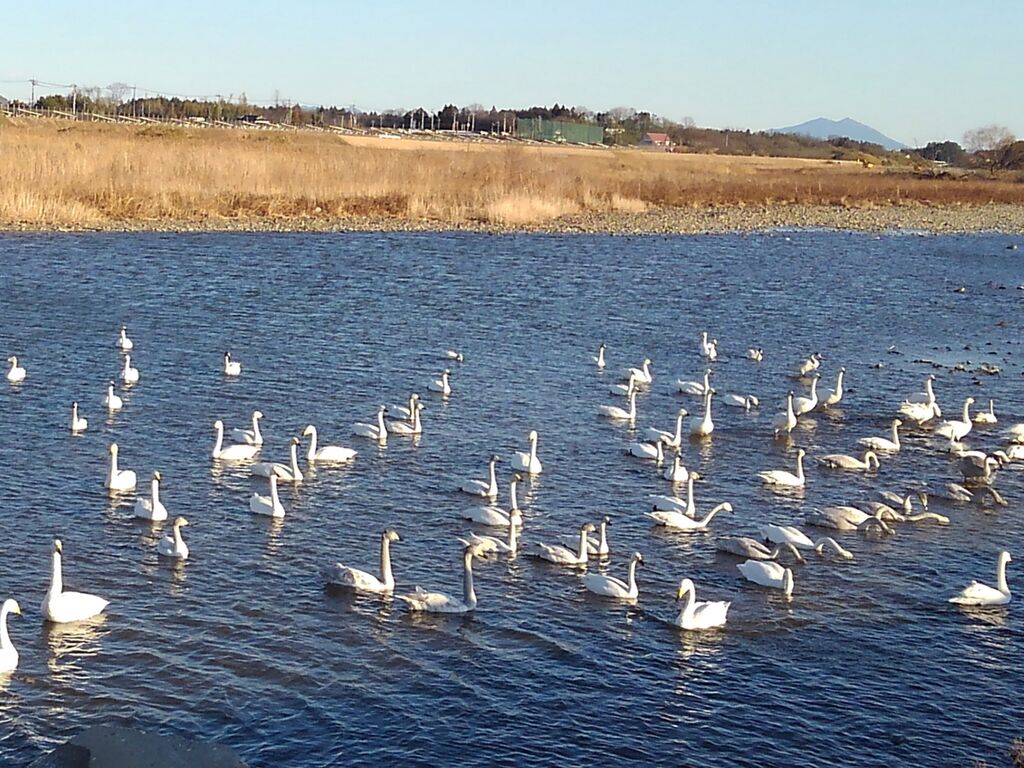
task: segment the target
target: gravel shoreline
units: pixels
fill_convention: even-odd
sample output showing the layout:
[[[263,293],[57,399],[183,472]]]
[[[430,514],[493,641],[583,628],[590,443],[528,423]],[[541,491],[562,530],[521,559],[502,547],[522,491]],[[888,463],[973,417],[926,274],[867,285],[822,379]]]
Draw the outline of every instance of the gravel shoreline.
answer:
[[[1024,206],[993,204],[981,206],[932,206],[910,204],[857,208],[803,205],[743,206],[705,208],[659,208],[640,213],[584,213],[537,224],[514,225],[485,222],[447,222],[388,217],[351,217],[328,219],[309,217],[272,217],[248,219],[211,219],[181,221],[147,220],[112,221],[103,225],[74,228],[41,229],[35,225],[0,225],[0,231],[13,232],[248,232],[456,232],[643,235],[659,235],[765,231],[781,229],[821,229],[874,232],[909,231],[942,234],[983,232],[1024,235]]]

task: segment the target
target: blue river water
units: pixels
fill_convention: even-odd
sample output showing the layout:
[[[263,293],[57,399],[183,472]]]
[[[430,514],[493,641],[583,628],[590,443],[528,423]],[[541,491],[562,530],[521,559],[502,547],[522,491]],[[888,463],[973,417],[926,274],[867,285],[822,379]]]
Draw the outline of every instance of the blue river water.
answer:
[[[1019,605],[979,611],[958,609],[945,601],[972,578],[992,584],[998,550],[1011,550],[1010,586],[1021,582],[1024,464],[1002,470],[995,482],[1008,507],[931,503],[952,525],[901,525],[891,538],[837,534],[856,559],[798,565],[792,601],[741,580],[735,557],[715,552],[717,535],[752,535],[767,522],[802,525],[806,510],[958,479],[954,462],[929,431],[906,430],[904,450],[868,475],[820,470],[812,458],[830,452],[857,453],[857,438],[884,434],[901,398],[934,372],[942,410],[955,418],[965,397],[994,401],[999,425],[977,429],[964,441],[974,449],[1005,447],[1005,426],[1024,420],[1022,333],[1024,262],[1006,237],[780,233],[686,237],[502,236],[471,234],[108,234],[0,236],[0,357],[16,354],[29,373],[23,385],[0,387],[0,598],[16,597],[25,614],[8,622],[21,665],[0,681],[0,763],[22,765],[92,723],[115,723],[224,743],[254,766],[498,765],[967,765],[979,758],[1001,765],[1013,738],[1024,735],[1024,620]],[[644,554],[636,604],[603,600],[586,593],[579,574],[526,556],[475,562],[479,609],[469,616],[417,616],[398,602],[326,588],[319,569],[336,561],[376,571],[380,531],[393,526],[403,537],[392,549],[399,592],[422,585],[462,594],[458,537],[474,527],[460,517],[475,501],[454,489],[464,480],[484,477],[488,455],[498,452],[503,504],[510,458],[536,428],[545,471],[523,487],[523,545],[572,535],[584,521],[611,515],[611,557],[589,569],[621,576],[633,551]],[[685,464],[703,475],[695,490],[700,514],[723,500],[734,506],[702,533],[670,533],[650,526],[647,495],[673,492],[651,464],[623,455],[634,432],[596,416],[623,368],[653,359],[654,383],[638,400],[637,427],[671,427],[680,405],[699,411],[699,401],[676,394],[675,380],[701,378],[700,331],[719,339],[716,390],[758,395],[762,408],[749,413],[715,404],[713,438],[683,446]],[[281,485],[287,517],[276,523],[249,514],[248,496],[267,487],[243,466],[217,466],[210,460],[214,419],[242,427],[256,408],[265,412],[263,458],[286,460],[289,439],[314,423],[324,443],[354,446],[360,455],[347,469],[316,468],[301,486]],[[171,513],[188,516],[189,561],[171,566],[154,548],[169,528],[132,519],[133,496],[110,502],[102,484],[112,441],[146,493],[151,471],[163,473],[162,498]],[[837,412],[804,418],[790,441],[772,441],[770,424],[795,382],[784,373],[816,349],[824,355],[822,386],[846,366],[848,394]],[[97,622],[49,627],[41,618],[52,539],[63,539],[65,585],[105,596],[111,605]],[[351,434],[351,426],[414,391],[424,394],[424,434],[416,440],[393,437],[384,449]],[[690,634],[674,628],[675,587],[683,576],[696,581],[699,599],[732,600],[726,629]],[[122,365],[114,340],[127,323],[142,381],[124,393],[125,409],[108,419],[100,401]],[[772,495],[755,478],[759,469],[792,468],[796,447],[808,450],[808,486],[802,497]],[[91,427],[77,438],[66,429],[71,400],[78,400]],[[454,393],[445,401],[424,387],[450,366]],[[228,348],[244,367],[237,381],[221,376],[221,356]],[[601,341],[607,344],[608,369],[599,373],[590,359]],[[765,348],[764,363],[743,358],[752,345]],[[465,353],[461,364],[443,359],[447,348]],[[999,366],[998,376],[976,373],[980,364]]]

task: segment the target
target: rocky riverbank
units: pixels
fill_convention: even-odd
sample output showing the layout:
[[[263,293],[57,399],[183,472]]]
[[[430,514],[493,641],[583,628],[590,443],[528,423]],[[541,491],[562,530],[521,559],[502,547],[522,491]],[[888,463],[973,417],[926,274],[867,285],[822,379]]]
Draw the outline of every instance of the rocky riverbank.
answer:
[[[935,233],[1001,232],[1010,235],[1024,235],[1024,206],[993,204],[978,206],[933,206],[917,204],[852,207],[801,205],[786,205],[674,208],[653,208],[643,212],[611,212],[574,214],[538,224],[506,225],[478,221],[446,222],[401,217],[357,216],[336,217],[294,216],[250,218],[206,218],[191,220],[138,219],[108,222],[97,226],[47,231],[178,232],[328,232],[349,231],[420,232],[466,231],[494,233],[517,233],[652,235],[765,231],[780,229],[824,229],[873,232],[908,231]],[[6,231],[39,231],[36,226],[9,226]]]

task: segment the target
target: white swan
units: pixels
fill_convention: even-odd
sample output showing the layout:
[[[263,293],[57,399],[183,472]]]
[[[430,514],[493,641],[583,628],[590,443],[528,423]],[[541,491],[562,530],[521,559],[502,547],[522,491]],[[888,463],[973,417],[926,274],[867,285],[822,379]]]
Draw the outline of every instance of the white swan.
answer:
[[[615,420],[621,420],[634,421],[636,416],[636,402],[637,392],[635,391],[629,396],[629,411],[620,407],[611,405],[603,405],[598,408],[599,415]]]
[[[727,601],[709,602],[697,602],[695,595],[695,584],[687,577],[680,582],[677,593],[677,600],[681,600],[686,596],[686,601],[675,621],[675,625],[684,630],[704,630],[725,626],[727,619],[727,614],[731,603]]]
[[[260,428],[260,421],[265,415],[259,410],[255,410],[252,414],[251,420],[252,426],[252,430],[247,430],[236,428],[232,430],[231,437],[237,443],[241,443],[254,446],[261,446],[265,443]]]
[[[814,352],[805,360],[796,366],[793,375],[798,378],[802,378],[807,376],[817,370],[820,366],[823,359],[819,352]]]
[[[212,459],[227,461],[245,461],[253,459],[260,450],[258,446],[243,444],[233,444],[223,448],[224,427],[222,420],[216,420],[213,426],[216,434],[214,446],[211,452]]]
[[[674,483],[683,483],[699,477],[697,473],[688,471],[682,462],[682,458],[679,453],[675,453],[672,464],[662,472],[662,477],[667,480]]]
[[[759,402],[758,397],[751,395],[725,394],[722,399],[722,403],[731,407],[741,408],[748,411],[759,406]]]
[[[382,405],[378,408],[376,424],[362,423],[357,423],[353,425],[353,434],[359,436],[368,438],[377,441],[383,445],[387,442],[388,431],[384,416],[387,411],[386,406]]]
[[[318,448],[318,434],[315,425],[308,425],[303,432],[303,436],[310,436],[310,442],[307,454],[307,461],[312,464],[316,462],[339,463],[350,462],[356,457],[357,453],[354,449],[340,446],[329,445]]]
[[[584,523],[580,529],[578,547],[576,552],[561,544],[546,544],[538,542],[534,544],[534,548],[529,554],[552,563],[559,565],[573,566],[586,565],[588,561],[589,550],[588,543],[588,535],[596,529],[592,523]]]
[[[86,418],[79,416],[78,402],[73,402],[72,407],[70,423],[70,431],[74,434],[79,434],[87,430],[88,426],[88,422]]]
[[[607,557],[610,553],[610,547],[608,543],[607,530],[612,524],[610,517],[606,515],[601,519],[596,527],[597,531],[597,536],[588,535],[587,540],[587,550],[589,556]],[[576,545],[576,538],[569,536],[563,536],[562,542],[568,549]]]
[[[922,403],[913,403],[905,401],[901,405],[899,409],[900,415],[920,426],[931,420],[940,416],[941,412],[935,403],[930,404]]]
[[[397,418],[411,420],[416,409],[416,405],[419,401],[420,397],[417,393],[411,393],[405,406],[388,406],[387,410],[390,417],[393,413]]]
[[[751,348],[747,350],[746,355],[747,359],[757,362],[762,362],[764,358],[764,352],[763,348]]]
[[[254,492],[250,498],[249,506],[251,513],[276,518],[283,518],[285,515],[285,510],[279,499],[278,490],[278,479],[276,475],[271,475],[269,479],[270,487],[270,496],[265,496]]]
[[[628,397],[633,393],[636,388],[637,380],[635,374],[631,373],[626,384],[616,384],[609,386],[609,392],[614,395],[619,395]]]
[[[476,552],[473,547],[466,547],[463,552],[463,597],[460,599],[441,592],[428,592],[417,586],[415,592],[408,594],[395,596],[408,605],[411,610],[424,612],[458,614],[467,613],[476,609],[478,603],[473,584],[472,560]]]
[[[853,553],[841,546],[834,538],[826,536],[817,540],[815,544],[814,551],[818,556],[823,558],[827,556],[826,550],[829,550],[837,556],[845,560],[854,560]]]
[[[973,423],[971,419],[969,410],[971,405],[975,402],[973,397],[967,397],[964,402],[961,420],[952,420],[944,422],[936,429],[936,434],[949,439],[957,441],[961,440],[971,431]]]
[[[635,377],[637,385],[644,385],[652,383],[653,379],[653,374],[651,370],[652,362],[649,358],[645,358],[640,368],[629,368],[626,373]]]
[[[708,340],[708,334],[705,330],[702,334],[702,337],[700,345],[700,351],[702,356],[713,362],[717,360],[718,353],[717,348],[717,340],[715,339]]]
[[[496,464],[501,458],[496,455],[492,455],[489,461],[487,481],[473,480],[468,481],[460,486],[459,490],[465,493],[476,496],[488,497],[492,499],[496,498],[498,494],[498,488],[495,470]]]
[[[754,560],[777,560],[783,552],[790,552],[798,562],[804,563],[805,561],[799,550],[787,543],[777,545],[771,550],[761,542],[749,537],[721,537],[716,540],[716,550]]]
[[[786,543],[790,544],[798,549],[813,549],[814,543],[809,537],[797,528],[793,526],[785,526],[772,524],[768,524],[760,527],[759,532],[764,538],[774,544],[781,544]]]
[[[973,417],[974,423],[980,425],[991,425],[996,424],[998,420],[994,412],[994,401],[990,399],[989,403],[989,407],[987,411],[983,410],[975,413]]]
[[[407,421],[391,421],[388,425],[389,433],[404,436],[417,436],[422,434],[422,423],[420,414],[425,407],[423,403],[417,402],[414,407],[411,422]]]
[[[660,440],[666,447],[676,448],[680,446],[682,442],[684,418],[688,415],[688,411],[684,408],[680,408],[677,417],[674,433],[661,430],[651,427],[646,428],[642,434],[645,439],[654,442]]]
[[[123,402],[122,398],[114,393],[115,384],[111,381],[108,385],[107,393],[103,400],[103,404],[109,414],[120,410],[123,408]]]
[[[708,437],[714,432],[714,425],[711,412],[712,404],[712,399],[715,393],[715,389],[710,389],[704,396],[704,412],[702,418],[693,425],[690,430],[690,436],[693,438],[703,438]]]
[[[54,623],[67,623],[89,619],[98,615],[109,605],[109,601],[95,595],[77,592],[67,592],[63,591],[62,566],[62,542],[56,538],[53,548],[50,586],[41,605],[42,614],[47,621]]]
[[[820,528],[825,528],[842,531],[849,531],[858,530],[869,521],[882,518],[883,513],[879,511],[870,513],[852,506],[842,505],[829,506],[807,512],[805,516],[806,524]]]
[[[911,394],[905,398],[904,403],[921,404],[932,406],[936,405],[936,397],[933,388],[933,383],[936,379],[935,374],[930,374],[925,378],[924,391],[916,392]],[[935,415],[941,418],[941,411]]]
[[[122,371],[122,380],[125,385],[131,385],[137,383],[140,378],[139,370],[131,365],[131,355],[127,354],[125,357],[124,364]]]
[[[390,556],[390,543],[402,541],[399,535],[395,530],[387,529],[381,534],[380,557],[380,578],[365,571],[336,563],[323,571],[323,575],[328,582],[334,585],[348,588],[358,591],[379,594],[388,594],[393,592],[395,585]]]
[[[638,442],[630,443],[627,449],[626,454],[643,459],[654,460],[659,466],[664,462],[664,456],[663,441],[659,439],[653,443]]]
[[[659,510],[655,507],[652,511],[644,514],[660,525],[677,530],[688,531],[706,530],[712,519],[720,512],[733,512],[732,505],[728,502],[722,502],[707,513],[705,517],[699,520],[692,518],[681,512]]]
[[[899,435],[899,427],[904,423],[899,419],[893,419],[891,426],[891,438],[877,437],[868,437],[859,439],[857,443],[875,452],[894,453],[898,453],[901,449],[901,445]]]
[[[635,552],[629,561],[627,582],[607,575],[592,573],[588,573],[583,578],[583,584],[588,591],[597,595],[614,599],[635,600],[638,596],[638,586],[636,580],[636,568],[644,562],[641,553]]]
[[[982,503],[986,497],[990,497],[996,504],[1007,507],[1008,503],[992,486],[982,486],[973,491],[957,483],[949,482],[938,492],[933,494],[949,501],[958,502],[969,502]]]
[[[187,518],[180,516],[173,521],[172,533],[170,536],[166,536],[158,543],[157,550],[158,554],[162,556],[183,560],[188,559],[189,555],[189,549],[182,536],[180,528],[189,525]]]
[[[241,375],[241,363],[235,360],[233,360],[230,351],[224,353],[223,364],[223,375],[230,377],[237,377]]]
[[[12,356],[6,359],[11,366],[6,375],[7,381],[13,384],[22,382],[26,376],[26,369],[18,364],[18,360],[16,356]]]
[[[449,378],[451,373],[450,369],[445,369],[442,373],[440,379],[430,381],[426,387],[429,391],[441,394],[443,397],[447,397],[452,393],[452,389],[450,385]]]
[[[600,345],[596,356],[591,359],[599,369],[604,369],[606,364],[605,361],[605,355],[606,345],[603,343]]]
[[[464,362],[464,354],[456,350],[446,350],[444,357],[447,359],[453,360],[460,363]]]
[[[685,502],[677,497],[653,494],[649,495],[653,502],[654,510],[658,511],[677,512],[684,514],[691,518],[695,517],[694,488],[694,481],[696,477],[696,473],[691,473],[687,480],[687,499]]]
[[[748,560],[736,566],[745,579],[761,586],[782,590],[788,600],[792,595],[794,584],[793,573],[791,569],[773,561]]]
[[[274,476],[280,479],[296,483],[303,483],[304,477],[298,465],[297,454],[299,439],[294,437],[290,440],[290,461],[288,465],[277,462],[262,462],[251,465],[251,473],[255,476],[269,477]]]
[[[522,516],[520,510],[512,510],[508,527],[507,539],[503,540],[493,536],[476,534],[472,531],[467,535],[467,539],[458,539],[464,546],[474,547],[478,554],[484,554],[493,552],[504,554],[515,555],[518,550],[518,532],[523,524]]]
[[[992,482],[994,471],[1002,467],[1004,463],[1010,463],[1010,458],[1004,451],[997,451],[991,455],[987,455],[979,451],[972,451],[961,454],[958,460],[958,468],[966,483],[977,484]]]
[[[529,452],[515,452],[510,463],[512,469],[532,475],[536,475],[541,473],[543,468],[542,464],[537,455],[538,435],[537,431],[531,431],[528,436],[530,447]]]
[[[706,369],[703,381],[683,380],[677,380],[676,384],[678,393],[696,396],[703,396],[711,389],[710,380],[712,373],[712,369]]]
[[[105,487],[111,491],[130,491],[135,489],[137,481],[135,472],[131,470],[120,470],[118,467],[118,447],[116,443],[112,443],[109,447],[110,461]]]
[[[10,614],[21,615],[21,608],[17,601],[12,599],[6,599],[0,609],[0,675],[12,672],[16,669],[19,661],[19,654],[9,638],[7,620]]]
[[[1007,431],[1008,433],[1008,438],[1011,443],[1021,444],[1024,443],[1024,423],[1017,423],[1009,427]]]
[[[151,481],[151,498],[147,499],[141,496],[137,498],[134,507],[134,517],[155,522],[165,521],[168,517],[168,511],[160,499],[159,488],[162,477],[160,472],[154,471]]]
[[[127,329],[125,325],[122,325],[120,330],[119,337],[116,343],[118,349],[124,352],[131,351],[134,347],[133,341],[127,336]]]
[[[793,409],[794,413],[797,417],[812,412],[817,406],[819,401],[817,391],[817,386],[820,376],[816,375],[811,378],[809,394],[809,397],[798,396],[793,398]]]
[[[818,459],[820,465],[828,468],[844,470],[869,471],[873,469],[879,470],[880,464],[877,454],[873,451],[869,449],[864,452],[862,460],[846,454],[828,454],[823,456]]]
[[[1011,595],[1006,578],[1006,566],[1012,559],[1009,552],[1004,550],[999,553],[997,564],[997,587],[993,588],[987,585],[973,581],[958,594],[949,599],[950,603],[972,606],[982,606],[1003,605],[1009,603],[1011,599]]]
[[[844,379],[846,370],[845,367],[841,367],[837,375],[837,379],[835,388],[827,388],[823,390],[820,398],[819,405],[824,408],[830,408],[838,404],[843,398],[844,394]]]
[[[805,483],[805,477],[803,469],[803,461],[805,454],[805,450],[801,448],[797,450],[797,469],[795,474],[784,470],[771,470],[759,472],[758,475],[762,482],[771,486],[792,487],[804,487]]]
[[[797,425],[797,419],[793,407],[794,394],[791,390],[787,396],[787,404],[785,413],[777,415],[773,420],[773,425],[774,437],[777,439],[783,433],[789,434]]]

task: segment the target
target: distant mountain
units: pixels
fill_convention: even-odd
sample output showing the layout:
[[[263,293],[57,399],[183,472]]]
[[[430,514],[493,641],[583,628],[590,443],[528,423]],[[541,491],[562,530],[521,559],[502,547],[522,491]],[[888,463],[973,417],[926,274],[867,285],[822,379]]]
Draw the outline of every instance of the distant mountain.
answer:
[[[906,146],[871,127],[848,117],[838,121],[822,118],[815,119],[793,126],[776,129],[770,132],[804,135],[824,140],[833,137],[844,137],[859,141],[875,143],[891,150],[905,148]]]

